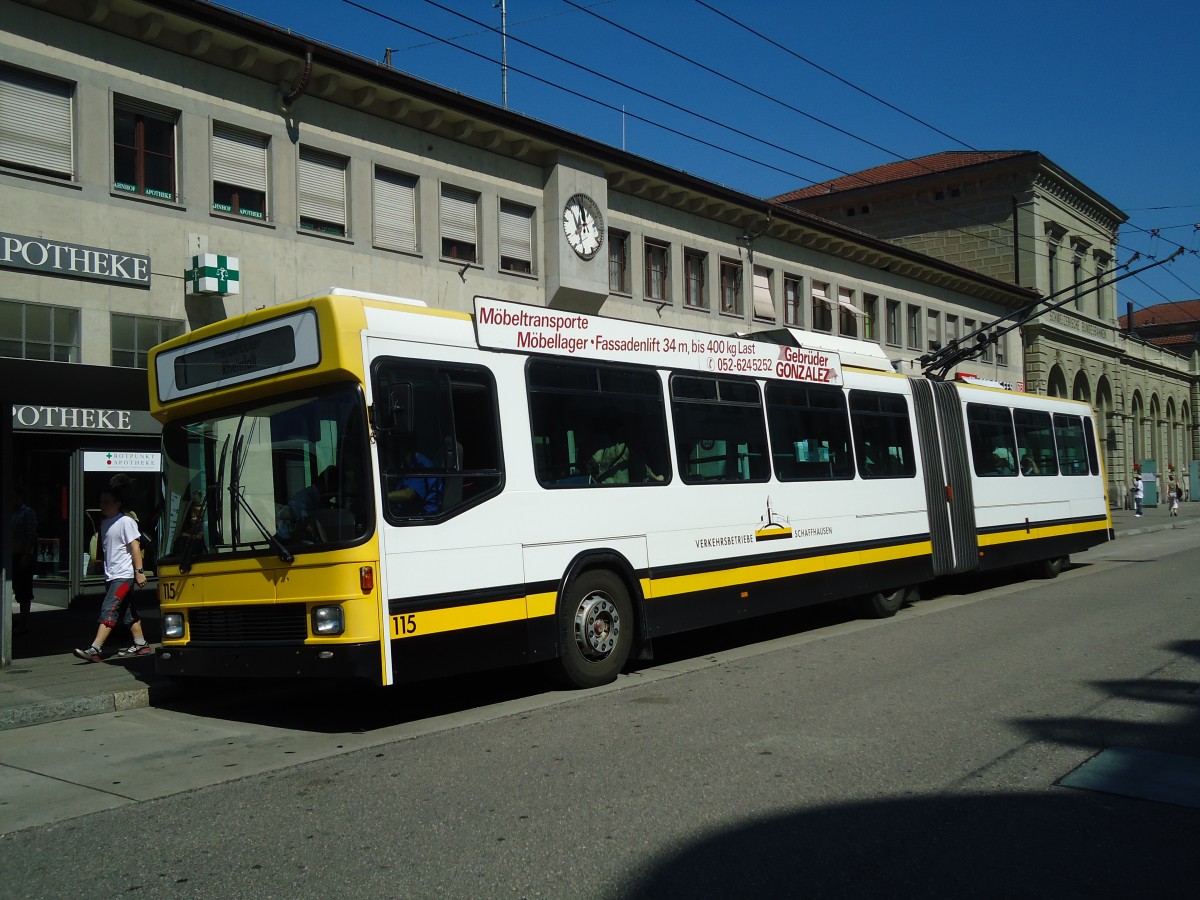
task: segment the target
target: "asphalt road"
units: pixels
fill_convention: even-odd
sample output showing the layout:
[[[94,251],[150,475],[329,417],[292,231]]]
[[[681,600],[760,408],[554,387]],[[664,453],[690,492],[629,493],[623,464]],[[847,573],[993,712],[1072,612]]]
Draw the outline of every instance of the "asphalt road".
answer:
[[[602,690],[573,693],[548,691],[537,672],[504,673],[380,692],[325,685],[313,690],[197,697],[169,709],[146,709],[17,729],[0,744],[0,896],[277,897],[677,897],[822,896],[1068,897],[1195,896],[1200,872],[1200,811],[1190,807],[1063,787],[1055,783],[1105,748],[1130,746],[1200,759],[1200,539],[1187,529],[1129,538],[1076,558],[1076,567],[1054,581],[972,580],[950,584],[886,622],[863,622],[823,609],[659,643],[657,660]]]

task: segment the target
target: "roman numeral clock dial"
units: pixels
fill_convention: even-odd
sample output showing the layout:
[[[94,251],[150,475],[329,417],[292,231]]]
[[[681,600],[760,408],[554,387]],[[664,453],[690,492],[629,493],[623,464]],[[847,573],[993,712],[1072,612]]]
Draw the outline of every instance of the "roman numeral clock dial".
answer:
[[[588,195],[580,193],[572,196],[565,205],[563,215],[563,227],[567,242],[580,258],[590,260],[596,255],[602,245],[604,235],[602,214],[596,202]]]

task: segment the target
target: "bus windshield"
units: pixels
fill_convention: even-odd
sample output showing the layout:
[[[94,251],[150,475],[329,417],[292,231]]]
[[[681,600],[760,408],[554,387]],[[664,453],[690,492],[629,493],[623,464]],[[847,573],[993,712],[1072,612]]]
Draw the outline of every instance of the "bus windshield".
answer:
[[[163,430],[164,489],[163,558],[188,568],[194,560],[230,553],[272,553],[289,562],[294,554],[350,544],[368,536],[373,528],[365,405],[360,388],[343,386],[329,390],[226,411],[207,417],[170,423]]]

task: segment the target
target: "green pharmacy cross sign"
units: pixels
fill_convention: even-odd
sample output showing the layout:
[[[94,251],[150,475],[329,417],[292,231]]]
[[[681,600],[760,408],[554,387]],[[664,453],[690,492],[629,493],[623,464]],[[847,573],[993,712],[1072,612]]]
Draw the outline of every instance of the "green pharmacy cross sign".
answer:
[[[191,268],[185,272],[185,293],[189,295],[196,294],[240,294],[239,258],[213,254],[201,254],[191,258]]]

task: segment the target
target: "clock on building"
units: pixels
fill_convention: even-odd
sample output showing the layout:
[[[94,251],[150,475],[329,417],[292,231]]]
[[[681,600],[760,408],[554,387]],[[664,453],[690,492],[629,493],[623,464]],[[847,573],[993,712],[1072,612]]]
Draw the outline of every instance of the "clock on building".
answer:
[[[565,205],[563,215],[563,227],[567,242],[579,257],[586,260],[594,257],[602,245],[604,236],[603,218],[599,206],[589,195],[578,193],[570,198]]]

